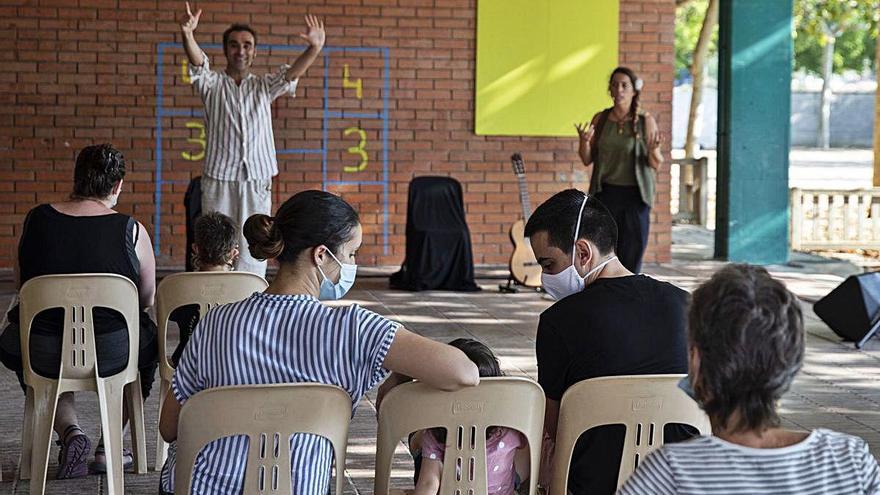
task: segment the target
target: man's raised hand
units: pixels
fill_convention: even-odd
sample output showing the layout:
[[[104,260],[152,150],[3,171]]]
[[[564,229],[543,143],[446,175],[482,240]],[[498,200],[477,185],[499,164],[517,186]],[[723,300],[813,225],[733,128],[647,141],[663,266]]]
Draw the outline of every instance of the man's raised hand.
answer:
[[[184,34],[190,35],[194,32],[197,27],[202,11],[200,8],[194,15],[188,2],[186,2],[186,7],[187,15],[183,19],[181,24],[181,28]]]
[[[319,21],[317,17],[313,15],[307,15],[305,18],[307,29],[306,33],[300,33],[299,37],[307,41],[309,45],[319,49],[323,47],[325,42],[325,33],[323,21]]]

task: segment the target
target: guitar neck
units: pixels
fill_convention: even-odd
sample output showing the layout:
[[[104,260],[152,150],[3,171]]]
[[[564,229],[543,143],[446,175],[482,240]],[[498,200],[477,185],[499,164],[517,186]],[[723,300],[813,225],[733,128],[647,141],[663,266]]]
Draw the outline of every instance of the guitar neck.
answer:
[[[520,192],[520,198],[522,210],[523,218],[524,221],[528,221],[531,214],[531,209],[529,197],[526,183],[524,174],[517,174],[518,179]]]

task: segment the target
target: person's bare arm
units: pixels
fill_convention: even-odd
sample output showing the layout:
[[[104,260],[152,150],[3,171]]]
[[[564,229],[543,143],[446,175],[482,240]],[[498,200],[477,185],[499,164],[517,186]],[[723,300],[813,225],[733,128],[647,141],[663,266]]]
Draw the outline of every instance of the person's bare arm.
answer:
[[[183,33],[183,40],[184,48],[190,64],[194,66],[202,66],[204,63],[203,52],[194,38],[194,32],[197,27],[202,11],[200,8],[194,15],[192,12],[189,3],[186,1],[186,6],[187,14],[184,18],[181,24],[181,29]]]
[[[163,404],[160,413],[159,429],[162,437],[168,443],[175,441],[177,437],[177,432],[179,416],[182,407],[178,402],[173,393],[167,395],[167,397]]]
[[[479,384],[479,373],[475,364],[460,350],[451,346],[422,337],[401,327],[397,331],[391,346],[384,360],[383,367],[399,374],[417,379],[433,387],[443,390],[452,391],[467,386],[474,386]]]
[[[657,124],[654,118],[649,114],[645,115],[646,123],[646,142],[648,149],[648,164],[655,170],[659,170],[665,161],[662,153],[662,148],[663,140],[661,134],[658,130]]]
[[[437,495],[439,492],[442,473],[442,463],[438,460],[426,459],[423,456],[419,473],[419,478],[414,491],[414,495]]]
[[[155,261],[151,240],[149,235],[143,225],[138,222],[134,227],[140,232],[137,232],[137,242],[135,246],[135,250],[140,264],[140,279],[138,288],[140,307],[143,310],[152,306],[154,301],[156,286]]]
[[[290,68],[285,72],[285,79],[292,81],[301,77],[314,62],[325,44],[325,33],[323,21],[319,21],[317,17],[309,14],[305,19],[307,25],[307,29],[306,33],[300,33],[298,36],[308,42],[309,46],[307,50],[299,56]]]
[[[545,413],[541,451],[541,466],[539,472],[539,484],[547,488],[552,480],[552,464],[555,447],[555,442],[557,431],[560,401],[549,399],[545,399]]]

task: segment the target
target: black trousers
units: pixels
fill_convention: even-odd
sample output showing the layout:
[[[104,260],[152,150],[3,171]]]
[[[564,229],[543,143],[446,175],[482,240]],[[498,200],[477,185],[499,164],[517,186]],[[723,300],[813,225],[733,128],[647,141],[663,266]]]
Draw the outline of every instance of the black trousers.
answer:
[[[617,186],[603,183],[601,192],[595,195],[610,211],[617,225],[618,231],[618,239],[616,249],[616,253],[620,261],[627,269],[636,274],[641,272],[642,260],[647,244],[650,222],[650,207],[644,203],[638,186]]]

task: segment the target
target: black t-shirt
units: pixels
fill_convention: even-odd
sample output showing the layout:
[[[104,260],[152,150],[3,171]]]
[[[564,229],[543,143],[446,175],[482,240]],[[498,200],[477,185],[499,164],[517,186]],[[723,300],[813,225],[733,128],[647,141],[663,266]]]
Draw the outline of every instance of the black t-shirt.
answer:
[[[548,399],[560,401],[568,387],[580,381],[597,377],[627,375],[687,373],[687,354],[685,324],[689,293],[670,284],[641,275],[598,279],[580,292],[562,299],[541,314],[537,335],[536,349],[538,368],[538,380]],[[580,437],[574,450],[569,478],[569,489],[575,494],[602,494],[615,493],[625,429],[622,424],[591,429]],[[668,425],[664,432],[666,442],[687,439],[693,431],[677,425]]]

